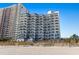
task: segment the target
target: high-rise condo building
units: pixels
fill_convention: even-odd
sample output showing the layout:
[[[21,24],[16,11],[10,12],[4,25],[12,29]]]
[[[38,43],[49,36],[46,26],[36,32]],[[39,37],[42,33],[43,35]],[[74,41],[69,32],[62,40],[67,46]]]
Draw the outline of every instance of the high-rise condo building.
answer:
[[[22,41],[27,40],[31,38],[35,40],[48,39],[60,39],[60,31],[59,16],[59,11],[48,11],[47,14],[43,14],[41,15],[36,13],[32,14],[30,14],[28,10],[21,4],[17,4],[13,5],[9,7],[5,8],[1,8],[0,11],[0,37],[3,38],[10,37],[17,40]]]

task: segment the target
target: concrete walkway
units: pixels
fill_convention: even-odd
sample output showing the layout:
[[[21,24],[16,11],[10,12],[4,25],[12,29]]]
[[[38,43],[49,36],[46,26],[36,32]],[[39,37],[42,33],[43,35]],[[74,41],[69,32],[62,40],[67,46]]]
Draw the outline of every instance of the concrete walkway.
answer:
[[[0,46],[0,55],[79,55],[79,47],[40,47],[42,46],[38,47],[35,46],[31,47],[33,46],[28,47],[18,46]]]

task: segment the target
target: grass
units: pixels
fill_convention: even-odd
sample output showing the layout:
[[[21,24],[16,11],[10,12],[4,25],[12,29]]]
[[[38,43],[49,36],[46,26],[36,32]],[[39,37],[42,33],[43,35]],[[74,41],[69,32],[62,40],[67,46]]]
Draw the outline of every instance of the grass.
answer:
[[[79,46],[79,39],[64,39],[62,40],[58,39],[52,40],[54,39],[50,40],[41,40],[34,42],[24,41],[26,42],[22,41],[0,41],[0,45],[2,46],[6,46],[10,45],[14,46],[18,45],[16,46],[22,46],[20,45],[27,46],[25,45],[30,46]]]
[[[4,42],[0,41],[0,45],[3,46],[4,45],[5,46],[10,45],[14,46],[19,45],[17,46],[22,45],[33,45],[33,43],[31,42],[23,42],[11,41],[6,41]]]

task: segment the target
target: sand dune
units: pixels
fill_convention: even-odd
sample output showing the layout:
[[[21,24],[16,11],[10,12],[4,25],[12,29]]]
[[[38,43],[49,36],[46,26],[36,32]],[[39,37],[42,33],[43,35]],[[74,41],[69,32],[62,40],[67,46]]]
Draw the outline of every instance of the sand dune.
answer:
[[[26,47],[25,45],[25,47],[21,46],[0,46],[0,55],[78,55],[79,53],[79,47],[56,47],[58,46],[52,47],[46,47],[38,46],[40,47],[35,46],[31,47],[33,46]]]

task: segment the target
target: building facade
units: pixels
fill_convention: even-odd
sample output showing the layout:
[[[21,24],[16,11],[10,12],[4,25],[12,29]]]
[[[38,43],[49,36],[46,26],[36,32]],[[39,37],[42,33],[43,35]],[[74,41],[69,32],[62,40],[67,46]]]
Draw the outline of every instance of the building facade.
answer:
[[[35,40],[48,39],[59,39],[60,37],[60,31],[59,16],[59,11],[48,11],[48,13],[47,14],[43,14],[41,15],[36,13],[32,14],[30,14],[28,10],[21,4],[16,4],[12,6],[6,8],[0,9],[0,37],[6,37],[4,38],[9,37],[16,39],[20,41],[23,41],[31,38]]]
[[[14,38],[14,37],[15,31],[14,33],[15,29],[14,26],[15,28],[15,23],[16,19],[15,21],[16,17],[16,14],[17,10],[16,5],[11,5],[13,6],[8,6],[10,7],[0,9],[0,37],[2,38],[6,38],[10,37]]]

